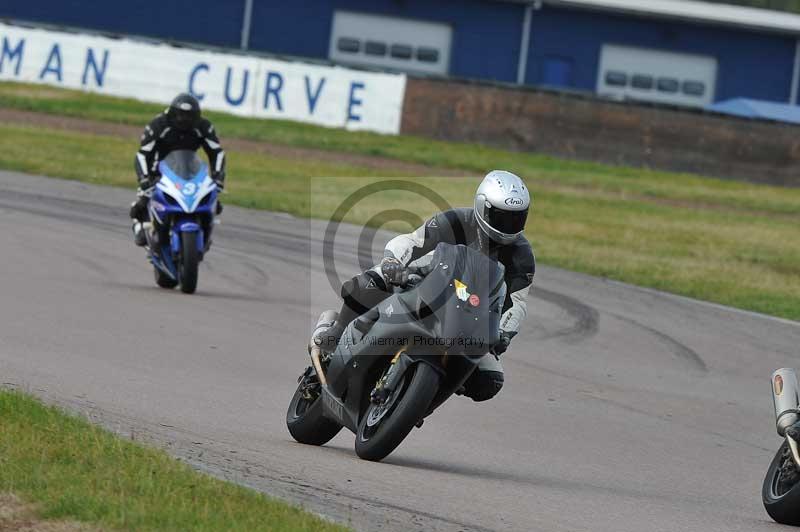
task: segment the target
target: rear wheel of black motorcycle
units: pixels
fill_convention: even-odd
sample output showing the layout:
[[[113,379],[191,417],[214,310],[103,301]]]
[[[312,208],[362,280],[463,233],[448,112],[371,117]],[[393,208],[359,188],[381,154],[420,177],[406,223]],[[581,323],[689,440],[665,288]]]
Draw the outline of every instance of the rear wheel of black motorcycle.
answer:
[[[196,291],[198,276],[199,251],[197,248],[197,235],[192,232],[181,233],[181,254],[179,267],[180,269],[180,277],[181,291],[188,294],[192,294]]]
[[[762,498],[764,506],[767,512],[776,522],[787,525],[800,526],[800,471],[794,463],[787,443],[785,441],[773,459],[767,472],[762,488]]]
[[[408,368],[397,389],[383,405],[370,404],[359,425],[355,445],[355,451],[360,458],[372,461],[380,461],[391,453],[405,438],[424,415],[438,391],[440,378],[438,373],[427,364],[418,363]],[[381,408],[386,408],[385,412],[379,413],[380,417],[376,422],[376,412]]]
[[[323,408],[321,395],[317,395],[311,402],[305,396],[304,391],[305,383],[301,382],[294,394],[287,411],[286,420],[287,428],[294,439],[300,443],[319,446],[326,443],[339,433],[342,427],[338,423],[323,416]]]
[[[171,289],[175,288],[178,284],[176,280],[170,277],[158,268],[154,266],[154,278],[157,285],[162,288]]]

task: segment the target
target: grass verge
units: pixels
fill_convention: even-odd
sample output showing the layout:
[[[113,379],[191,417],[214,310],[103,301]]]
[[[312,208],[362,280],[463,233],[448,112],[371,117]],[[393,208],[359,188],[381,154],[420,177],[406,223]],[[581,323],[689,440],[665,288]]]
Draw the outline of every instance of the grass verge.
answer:
[[[506,168],[524,176],[534,196],[534,212],[528,224],[528,238],[534,243],[539,262],[791,319],[800,320],[800,240],[795,236],[800,216],[800,190],[694,176],[563,160],[472,145],[335,130],[288,122],[255,120],[219,114],[212,116],[224,134],[281,144],[388,157],[443,168],[457,168],[481,173],[490,168]],[[398,168],[370,169],[340,162],[302,160],[231,151],[228,202],[250,207],[282,211],[325,219],[346,196],[371,179],[403,174]],[[0,167],[107,184],[132,186],[131,158],[138,141],[17,126],[0,126]],[[143,125],[161,106],[39,86],[0,84],[0,106]],[[436,209],[430,202],[389,193],[373,197],[349,213],[348,221],[381,225],[385,220],[373,216],[385,209],[401,206],[424,218]],[[419,181],[443,195],[454,206],[470,205],[476,179],[430,177]],[[393,229],[408,229],[401,224],[393,224]]]
[[[163,452],[126,441],[77,417],[71,416],[19,392],[0,390],[0,493],[11,492],[34,505],[38,519],[89,523],[105,529],[218,531],[222,530],[319,531],[341,531],[345,529],[282,502],[271,499],[257,492],[198,473]]]

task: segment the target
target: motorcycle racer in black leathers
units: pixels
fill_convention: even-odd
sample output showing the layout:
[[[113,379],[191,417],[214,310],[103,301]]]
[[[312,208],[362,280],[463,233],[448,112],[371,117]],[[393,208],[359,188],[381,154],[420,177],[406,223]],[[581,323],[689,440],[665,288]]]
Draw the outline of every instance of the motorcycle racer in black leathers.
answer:
[[[391,294],[390,285],[403,285],[408,280],[408,265],[420,266],[429,261],[432,253],[438,243],[462,244],[482,252],[504,264],[507,292],[500,323],[500,341],[481,361],[472,375],[465,383],[462,393],[476,401],[485,401],[495,396],[503,386],[504,377],[499,355],[506,351],[527,315],[526,299],[535,275],[535,258],[530,244],[522,234],[524,229],[531,202],[529,193],[523,181],[516,175],[503,171],[493,171],[486,175],[477,191],[473,208],[457,208],[436,214],[414,232],[397,236],[387,243],[383,259],[380,264],[344,283],[341,293],[343,304],[335,323],[331,323],[313,338],[314,343],[329,352],[334,350],[347,325]]]
[[[221,146],[214,127],[210,121],[202,117],[199,102],[195,97],[187,93],[181,93],[171,103],[168,109],[156,117],[145,127],[134,163],[138,181],[137,201],[132,204],[129,214],[133,221],[134,239],[137,245],[144,246],[146,242],[144,230],[149,217],[147,210],[148,199],[144,192],[156,184],[159,178],[158,163],[171,152],[177,150],[196,150],[202,147],[208,157],[211,176],[221,191],[224,187],[225,173],[225,154]],[[221,203],[218,202],[217,215],[222,211]]]

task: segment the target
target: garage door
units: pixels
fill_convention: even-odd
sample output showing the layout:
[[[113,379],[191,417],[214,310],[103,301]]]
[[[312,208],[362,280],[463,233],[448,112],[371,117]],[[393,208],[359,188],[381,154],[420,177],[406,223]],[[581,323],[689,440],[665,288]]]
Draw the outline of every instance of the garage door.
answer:
[[[703,107],[714,102],[715,97],[718,64],[716,58],[710,56],[678,53],[660,50],[605,44],[602,49],[597,84],[598,94],[619,99],[630,99],[699,107]]]
[[[343,11],[336,11],[333,18],[329,56],[335,62],[353,65],[386,68],[403,71],[446,75],[449,70],[452,29],[449,25],[409,19]]]

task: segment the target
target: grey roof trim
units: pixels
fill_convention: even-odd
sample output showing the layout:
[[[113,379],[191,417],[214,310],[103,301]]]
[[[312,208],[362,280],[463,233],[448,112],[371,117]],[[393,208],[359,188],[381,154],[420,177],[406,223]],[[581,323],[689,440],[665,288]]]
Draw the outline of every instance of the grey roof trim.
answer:
[[[691,22],[738,27],[747,29],[796,35],[800,35],[800,15],[791,13],[743,6],[713,3],[696,0],[539,0],[539,4],[594,10],[606,11],[647,17],[676,19]],[[497,0],[507,2],[532,5],[537,4],[536,0]]]

